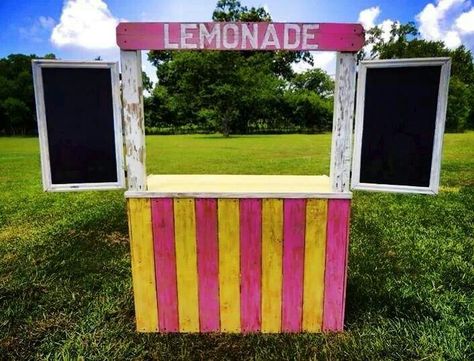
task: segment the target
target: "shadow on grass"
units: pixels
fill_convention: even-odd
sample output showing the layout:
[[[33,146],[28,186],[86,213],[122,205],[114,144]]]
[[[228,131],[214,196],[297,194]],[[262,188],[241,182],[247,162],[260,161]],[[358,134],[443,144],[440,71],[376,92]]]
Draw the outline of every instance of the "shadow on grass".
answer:
[[[34,359],[40,354],[45,355],[70,337],[79,327],[92,332],[95,327],[107,328],[107,323],[116,318],[124,325],[131,325],[133,321],[133,309],[130,284],[129,248],[125,210],[116,204],[104,204],[100,212],[77,214],[71,213],[39,232],[35,238],[17,246],[11,253],[15,256],[2,266],[2,273],[10,278],[5,286],[0,288],[0,336],[0,348],[3,357],[9,356],[13,359]]]

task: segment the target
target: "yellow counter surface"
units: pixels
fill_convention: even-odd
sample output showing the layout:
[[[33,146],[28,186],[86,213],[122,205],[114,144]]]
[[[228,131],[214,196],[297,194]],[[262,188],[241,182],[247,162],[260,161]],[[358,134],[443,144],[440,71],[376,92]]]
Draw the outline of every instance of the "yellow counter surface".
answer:
[[[328,176],[264,175],[149,175],[147,179],[147,191],[143,192],[127,191],[126,196],[130,198],[140,197],[153,198],[173,197],[212,198],[347,198],[351,198],[351,192],[341,193],[331,191],[330,180]]]

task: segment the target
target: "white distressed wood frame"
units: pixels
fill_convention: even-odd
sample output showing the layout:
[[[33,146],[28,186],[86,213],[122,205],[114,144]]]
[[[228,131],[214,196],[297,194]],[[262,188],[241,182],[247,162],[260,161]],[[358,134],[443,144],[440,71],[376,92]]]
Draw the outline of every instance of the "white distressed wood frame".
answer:
[[[355,129],[354,150],[352,170],[352,189],[357,190],[380,191],[388,192],[405,193],[437,194],[439,189],[442,149],[447,107],[451,62],[450,58],[414,58],[412,59],[401,59],[381,60],[361,61],[359,67]],[[422,66],[441,66],[435,129],[431,167],[430,182],[428,187],[422,187],[401,185],[361,183],[360,178],[362,139],[364,123],[364,112],[367,68],[418,67]]]
[[[43,187],[44,191],[73,191],[102,190],[121,189],[125,188],[125,180],[123,158],[122,117],[121,106],[119,72],[118,63],[114,62],[94,61],[73,61],[51,60],[42,59],[32,61],[32,66],[38,128]],[[42,73],[42,68],[87,68],[110,69],[114,125],[114,135],[116,159],[117,171],[117,182],[90,183],[77,183],[55,184],[52,183],[47,126],[46,112],[44,98],[44,91]]]
[[[336,73],[335,82],[334,105],[333,124],[331,154],[330,175],[331,186],[333,192],[349,192],[350,186],[352,131],[354,116],[354,109],[356,81],[356,66],[357,62],[355,53],[344,53],[338,52],[336,60]]]
[[[125,51],[121,50],[121,55],[122,91],[124,131],[125,139],[125,155],[127,171],[127,182],[129,191],[146,191],[146,155],[143,98],[142,70],[141,63],[141,51]]]

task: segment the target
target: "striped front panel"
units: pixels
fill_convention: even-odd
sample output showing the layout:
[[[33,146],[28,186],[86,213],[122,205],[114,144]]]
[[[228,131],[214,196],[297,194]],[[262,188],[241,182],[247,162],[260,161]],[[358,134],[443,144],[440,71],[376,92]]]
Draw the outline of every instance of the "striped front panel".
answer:
[[[131,245],[133,286],[134,290],[137,330],[144,332],[304,332],[339,331],[343,328],[350,199],[203,199],[163,198],[149,199],[129,198],[128,205]]]

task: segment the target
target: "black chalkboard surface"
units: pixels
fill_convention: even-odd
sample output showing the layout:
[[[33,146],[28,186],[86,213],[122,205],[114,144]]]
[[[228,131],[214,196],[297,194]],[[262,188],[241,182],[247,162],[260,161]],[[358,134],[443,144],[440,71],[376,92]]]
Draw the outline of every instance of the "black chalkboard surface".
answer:
[[[39,122],[42,118],[45,124],[39,127],[46,135],[47,143],[41,146],[47,146],[48,159],[43,159],[43,164],[49,164],[49,169],[43,170],[49,173],[47,178],[51,183],[48,190],[54,190],[55,186],[66,185],[74,185],[68,188],[88,189],[101,188],[108,185],[114,188],[121,183],[121,177],[117,161],[116,126],[114,108],[114,88],[112,82],[112,67],[77,66],[77,67],[60,64],[56,67],[52,64],[48,63],[40,68],[42,84],[37,89],[42,89],[42,98],[44,113],[38,116]]]
[[[433,163],[439,168],[439,156],[433,161],[433,157],[438,155],[436,148],[442,144],[435,144],[437,127],[444,127],[444,114],[440,114],[439,101],[446,102],[447,93],[440,96],[440,88],[444,93],[445,87],[440,87],[444,63],[420,64],[414,67],[412,62],[407,65],[389,66],[366,67],[364,77],[364,87],[358,89],[363,92],[357,99],[364,104],[356,104],[363,107],[363,111],[358,111],[360,125],[356,126],[358,133],[355,146],[359,148],[355,155],[356,173],[355,189],[371,188],[369,185],[384,185],[389,190],[411,190],[429,190],[433,185],[432,173]]]

